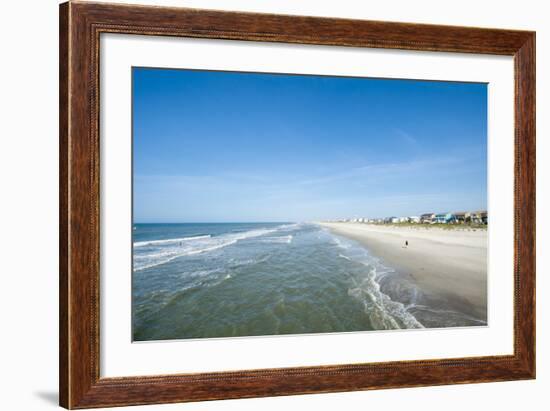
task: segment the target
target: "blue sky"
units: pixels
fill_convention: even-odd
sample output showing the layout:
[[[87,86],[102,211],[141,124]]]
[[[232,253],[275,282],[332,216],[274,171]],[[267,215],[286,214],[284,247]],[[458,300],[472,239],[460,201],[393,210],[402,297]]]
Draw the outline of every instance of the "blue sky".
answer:
[[[214,222],[303,221],[361,216],[372,217],[411,215],[432,212],[485,209],[487,198],[487,88],[485,84],[269,74],[133,68],[133,110],[134,222]]]

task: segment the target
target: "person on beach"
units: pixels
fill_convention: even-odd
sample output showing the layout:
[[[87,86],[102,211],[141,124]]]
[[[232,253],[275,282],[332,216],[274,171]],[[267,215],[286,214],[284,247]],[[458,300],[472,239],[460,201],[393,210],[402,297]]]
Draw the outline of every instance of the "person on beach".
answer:
[[[405,243],[405,248],[409,247],[408,246],[408,240],[406,240]]]

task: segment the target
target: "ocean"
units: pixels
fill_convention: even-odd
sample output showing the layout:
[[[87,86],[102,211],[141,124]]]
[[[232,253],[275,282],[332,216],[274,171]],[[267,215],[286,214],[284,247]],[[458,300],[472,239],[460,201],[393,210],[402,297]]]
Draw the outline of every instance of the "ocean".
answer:
[[[483,325],[480,321],[449,309],[445,303],[424,295],[408,275],[386,266],[360,244],[334,234],[318,225],[302,223],[187,223],[183,224],[135,224],[133,232],[132,323],[134,341],[297,334],[352,332],[361,331]]]

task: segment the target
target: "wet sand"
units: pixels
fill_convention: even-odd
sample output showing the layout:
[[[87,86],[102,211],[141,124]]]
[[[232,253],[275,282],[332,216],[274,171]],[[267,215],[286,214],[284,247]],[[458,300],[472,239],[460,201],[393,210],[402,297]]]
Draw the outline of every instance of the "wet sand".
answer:
[[[479,229],[475,230],[459,229],[445,230],[440,228],[421,225],[414,227],[385,226],[359,223],[318,223],[337,234],[360,242],[375,256],[381,259],[384,263],[405,275],[409,275],[422,291],[435,298],[448,300],[450,304],[477,318],[486,320],[487,316],[487,231]],[[408,240],[408,246],[404,245]]]

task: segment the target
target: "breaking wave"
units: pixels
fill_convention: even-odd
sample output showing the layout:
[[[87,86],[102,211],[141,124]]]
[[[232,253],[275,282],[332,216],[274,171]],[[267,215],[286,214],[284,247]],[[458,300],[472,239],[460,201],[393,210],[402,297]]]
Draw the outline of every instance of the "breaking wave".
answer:
[[[240,241],[263,236],[283,230],[288,230],[294,228],[294,225],[283,225],[275,228],[265,229],[255,229],[246,231],[226,233],[218,236],[204,235],[199,236],[168,239],[147,241],[143,241],[134,243],[133,271],[140,271],[167,263],[175,259],[182,257],[195,255],[209,252],[233,245]],[[292,235],[277,237],[264,237],[265,242],[281,243],[290,243],[292,240]]]
[[[369,254],[367,250],[349,241],[341,239],[335,236],[333,243],[342,250],[338,255],[341,258],[366,266],[367,270],[360,276],[355,276],[351,278],[352,285],[348,290],[348,295],[358,300],[363,304],[365,312],[368,316],[373,328],[381,330],[385,329],[418,328],[424,328],[423,324],[409,311],[407,306],[400,302],[392,300],[388,295],[382,292],[379,280],[388,275],[392,270],[384,266],[374,257]]]

